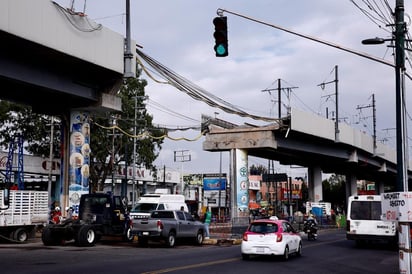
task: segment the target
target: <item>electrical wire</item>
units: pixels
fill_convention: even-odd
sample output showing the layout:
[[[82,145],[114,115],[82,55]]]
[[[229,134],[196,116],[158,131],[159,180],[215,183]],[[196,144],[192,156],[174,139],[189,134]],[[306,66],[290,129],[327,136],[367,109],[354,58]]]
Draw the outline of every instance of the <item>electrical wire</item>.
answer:
[[[196,141],[203,137],[205,133],[206,132],[201,132],[194,138],[188,139],[190,138],[182,137],[172,137],[167,134],[166,134],[159,136],[155,136],[151,135],[147,130],[143,133],[136,135],[130,133],[116,125],[112,126],[104,126],[94,122],[94,126],[95,125],[103,129],[110,130],[118,129],[116,130],[118,130],[125,135],[131,138],[142,139],[149,139],[147,138],[159,140],[162,139],[167,138],[174,141],[179,141],[183,140],[193,142],[191,141]]]
[[[89,19],[85,14],[80,12],[76,12],[70,9],[67,9],[61,6],[57,3],[53,1],[52,3],[57,7],[60,12],[64,15],[69,23],[75,28],[80,31],[85,32],[91,32],[100,30],[104,27],[100,24],[92,23]],[[80,22],[84,22],[91,28],[84,28],[82,23],[81,25]],[[81,21],[79,21],[79,17],[80,18],[84,19]]]
[[[151,77],[151,74],[146,74],[150,77],[155,81],[158,82],[170,84],[179,90],[185,93],[191,97],[196,100],[202,101],[210,106],[218,108],[228,113],[250,118],[257,120],[272,122],[278,122],[278,119],[250,114],[240,109],[236,106],[218,97],[196,85],[191,82],[160,63],[154,59],[144,53],[138,49],[136,49],[137,54],[152,68],[156,71],[163,77],[168,80],[166,82],[162,82]],[[139,63],[143,66],[143,70],[147,73],[148,71],[142,61],[138,60]]]

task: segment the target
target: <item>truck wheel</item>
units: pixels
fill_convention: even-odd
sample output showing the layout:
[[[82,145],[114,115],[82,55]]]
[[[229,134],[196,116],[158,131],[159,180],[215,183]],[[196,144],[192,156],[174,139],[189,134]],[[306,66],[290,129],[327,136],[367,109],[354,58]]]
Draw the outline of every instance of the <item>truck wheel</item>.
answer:
[[[126,232],[123,238],[124,238],[125,241],[132,242],[134,238],[134,237],[131,233],[131,228],[129,227],[126,231]]]
[[[76,236],[76,237],[75,241],[77,246],[92,246],[95,244],[96,240],[96,233],[93,228],[92,226],[88,225],[83,225],[85,226],[81,226]]]
[[[197,245],[201,245],[203,242],[203,238],[204,240],[203,236],[203,232],[200,230],[199,230],[196,236],[195,243]]]
[[[50,228],[46,226],[43,230],[42,233],[42,241],[45,246],[54,246],[59,244],[60,242],[61,241],[57,238],[55,238],[53,234],[51,229]]]
[[[13,233],[13,240],[17,241],[18,242],[24,242],[28,240],[29,236],[28,232],[23,228],[17,228]]]
[[[169,232],[169,236],[168,234],[166,245],[169,247],[174,247],[176,242],[176,236],[174,232]]]

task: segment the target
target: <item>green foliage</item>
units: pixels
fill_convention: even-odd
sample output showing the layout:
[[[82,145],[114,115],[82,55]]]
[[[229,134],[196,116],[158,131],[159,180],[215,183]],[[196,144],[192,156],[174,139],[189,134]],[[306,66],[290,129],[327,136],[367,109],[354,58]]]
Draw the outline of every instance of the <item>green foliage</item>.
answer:
[[[2,129],[0,132],[0,146],[6,151],[9,149],[10,141],[14,139],[17,135],[21,135],[24,143],[24,150],[34,155],[39,156],[49,157],[50,151],[51,121],[51,117],[46,115],[39,114],[32,111],[31,107],[6,101],[0,101],[0,128]],[[61,133],[58,126],[60,119],[56,116],[55,119],[53,137],[53,157],[60,157],[60,139]]]
[[[333,206],[334,205],[345,205],[346,203],[346,190],[345,177],[341,175],[339,175],[333,174],[335,175],[331,175],[328,179],[323,181],[322,183],[323,191],[323,195],[324,201],[331,202]]]
[[[252,175],[258,175],[267,174],[267,169],[266,167],[261,165],[257,166],[256,166],[253,164],[249,169],[249,174]]]
[[[167,133],[161,130],[152,126],[153,117],[147,113],[145,106],[146,98],[144,88],[148,82],[137,77],[126,79],[118,95],[122,98],[122,112],[118,113],[113,112],[102,115],[100,114],[92,115],[91,132],[91,159],[93,159],[91,166],[90,183],[94,190],[102,190],[104,182],[112,174],[112,170],[121,162],[128,166],[132,166],[133,162],[134,138],[136,143],[136,165],[144,168],[155,170],[153,163],[157,158],[163,142],[163,136]],[[118,128],[112,129],[114,118]],[[147,135],[156,138],[146,138]],[[135,105],[137,110],[135,113]]]

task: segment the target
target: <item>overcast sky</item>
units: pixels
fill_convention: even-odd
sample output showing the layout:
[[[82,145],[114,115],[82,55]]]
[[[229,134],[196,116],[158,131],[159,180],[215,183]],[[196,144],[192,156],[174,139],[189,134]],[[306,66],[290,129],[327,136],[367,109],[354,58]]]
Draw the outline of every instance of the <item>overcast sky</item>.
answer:
[[[319,84],[336,80],[334,67],[338,65],[339,117],[354,127],[373,134],[372,107],[361,108],[372,104],[372,93],[376,101],[376,126],[378,140],[383,140],[395,148],[395,73],[393,68],[268,26],[227,13],[229,34],[229,57],[215,58],[212,21],[219,7],[266,23],[272,24],[393,62],[392,48],[385,45],[366,46],[361,44],[362,39],[375,37],[390,38],[390,29],[383,21],[371,21],[353,2],[366,9],[365,1],[335,0],[222,0],[218,1],[202,0],[153,0],[147,1],[131,0],[131,34],[136,43],[143,47],[143,52],[198,86],[228,102],[254,115],[278,117],[277,92],[261,92],[265,89],[277,88],[277,80],[281,79],[282,87],[293,87],[287,101],[286,92],[282,94],[283,104],[309,112],[325,116],[328,109],[331,118],[335,108],[335,83],[326,84],[323,90]],[[174,127],[199,126],[202,114],[219,118],[237,124],[250,123],[261,125],[269,123],[232,115],[192,98],[173,87],[152,81],[148,75],[143,73],[143,78],[149,80],[145,92],[150,96],[146,106],[154,118],[154,123]],[[212,173],[220,171],[219,153],[206,152],[202,150],[203,137],[192,142],[166,140],[156,164],[191,173]],[[125,12],[126,0],[86,0],[75,0],[75,11],[84,11],[92,19],[117,32],[124,34],[126,29]],[[179,131],[169,134],[175,138],[183,137],[194,140],[201,131]],[[173,152],[187,150],[191,157],[189,162],[174,162]],[[304,170],[278,166],[276,172],[287,172],[289,176],[304,176]],[[383,0],[370,2],[379,4],[380,13],[390,18]],[[407,107],[411,99],[411,80],[406,80],[406,93]],[[411,1],[405,1],[405,21],[410,22],[409,13],[412,7]],[[267,159],[249,159],[249,165],[267,165]],[[227,173],[229,166],[227,153],[223,153],[222,171]],[[61,6],[70,7],[72,0],[59,0]],[[389,5],[394,8],[395,0],[388,0]],[[376,12],[368,10],[375,18],[379,18]],[[154,73],[155,79],[164,80]],[[407,70],[412,70],[408,63]],[[282,105],[282,112],[287,113]]]

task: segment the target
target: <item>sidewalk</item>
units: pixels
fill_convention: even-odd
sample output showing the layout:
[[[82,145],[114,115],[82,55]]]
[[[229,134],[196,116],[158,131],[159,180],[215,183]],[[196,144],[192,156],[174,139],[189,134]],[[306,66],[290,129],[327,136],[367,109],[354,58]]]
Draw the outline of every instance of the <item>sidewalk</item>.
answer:
[[[235,237],[231,234],[212,234],[212,232],[209,239],[204,239],[203,244],[206,245],[218,245],[222,246],[237,245],[241,244],[242,239],[239,237]]]

